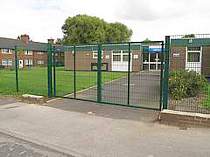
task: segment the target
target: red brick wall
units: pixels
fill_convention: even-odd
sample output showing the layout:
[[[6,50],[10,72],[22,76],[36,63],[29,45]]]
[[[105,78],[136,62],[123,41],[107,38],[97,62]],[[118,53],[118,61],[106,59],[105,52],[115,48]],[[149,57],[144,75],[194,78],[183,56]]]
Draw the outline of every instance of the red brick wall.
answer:
[[[208,77],[210,77],[210,46],[206,46],[202,47],[202,74]]]
[[[171,48],[170,59],[170,70],[176,70],[185,69],[186,59],[186,47],[173,47]]]

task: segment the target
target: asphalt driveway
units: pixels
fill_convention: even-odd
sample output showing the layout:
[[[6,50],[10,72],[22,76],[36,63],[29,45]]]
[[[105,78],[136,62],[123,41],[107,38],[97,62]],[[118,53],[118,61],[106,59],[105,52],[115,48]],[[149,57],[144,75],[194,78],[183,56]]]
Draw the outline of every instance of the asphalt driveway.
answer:
[[[143,107],[148,108],[159,109],[160,105],[160,72],[142,72],[138,73],[135,73],[131,74],[130,81],[130,97],[129,101],[130,105]],[[110,103],[126,105],[128,102],[128,77],[124,77],[124,78],[119,79],[106,83],[102,85],[102,102],[106,102]],[[91,100],[97,101],[97,87],[93,87],[82,91],[79,91],[76,96],[76,97],[80,99]]]

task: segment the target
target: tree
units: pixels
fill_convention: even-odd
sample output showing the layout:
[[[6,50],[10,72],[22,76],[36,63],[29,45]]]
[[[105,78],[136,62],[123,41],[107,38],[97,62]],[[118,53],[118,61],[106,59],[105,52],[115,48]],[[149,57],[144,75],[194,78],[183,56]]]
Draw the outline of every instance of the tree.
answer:
[[[148,38],[147,38],[142,42],[150,42],[152,41]]]
[[[128,29],[126,25],[122,24],[123,23],[115,22],[117,23],[112,23],[108,24],[106,32],[106,42],[120,42],[129,41],[131,36],[132,36],[132,30]]]
[[[129,41],[132,34],[132,31],[127,28],[128,27],[123,24],[119,23],[108,23],[104,21],[104,20],[97,17],[94,17],[86,15],[77,15],[73,17],[68,17],[62,27],[62,30],[64,34],[63,43],[66,44],[84,44],[91,43],[110,42],[114,42]]]
[[[182,37],[184,38],[195,38],[195,34],[187,34]]]
[[[55,42],[55,44],[61,45],[63,42],[61,38],[57,38]]]

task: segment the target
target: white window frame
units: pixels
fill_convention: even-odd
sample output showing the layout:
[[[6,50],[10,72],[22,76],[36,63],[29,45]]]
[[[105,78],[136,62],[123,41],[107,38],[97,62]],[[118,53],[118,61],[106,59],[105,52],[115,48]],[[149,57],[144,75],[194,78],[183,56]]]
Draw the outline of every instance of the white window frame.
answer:
[[[44,65],[44,60],[37,60],[37,64],[40,65]]]
[[[119,50],[115,51],[112,51],[112,61],[115,62],[127,62],[129,61],[124,61],[123,58],[124,55],[129,56],[129,52],[125,53],[124,51],[126,50]],[[114,55],[120,55],[120,61],[114,61],[113,58]],[[132,63],[132,50],[130,53],[130,60]],[[118,51],[118,52],[117,53],[117,51]]]
[[[185,61],[185,69],[189,69],[187,70],[192,69],[198,73],[201,74],[202,66],[202,52],[203,48],[204,47],[200,46],[200,51],[196,50],[197,51],[188,51],[188,47],[186,47],[186,54],[185,58],[186,56]],[[198,53],[199,51],[200,55],[200,62],[188,62],[188,52],[193,53]],[[197,64],[198,64],[198,67],[192,67],[193,68],[189,67],[188,68],[189,64],[196,64],[194,66]],[[199,68],[201,69],[198,69]]]
[[[201,63],[202,65],[202,48],[200,45],[200,50],[194,50],[196,51],[188,50],[188,47],[186,47],[186,53],[187,51],[186,56],[186,64],[189,63],[191,63],[189,62],[188,61],[188,53],[199,53],[200,55],[200,62],[192,62],[193,63]]]
[[[31,59],[25,59],[24,62],[25,65],[28,66],[32,66],[33,64],[33,60]]]
[[[13,64],[13,63],[12,59],[2,59],[2,65],[5,66],[12,66]]]
[[[2,54],[12,54],[12,50],[10,49],[5,48],[1,49]],[[8,50],[8,52],[5,52],[5,50]]]
[[[27,51],[29,50],[25,51],[25,55],[32,56],[33,55],[33,51]]]
[[[112,62],[122,62],[122,51],[120,50],[116,51],[112,51]],[[114,61],[114,57],[115,55],[120,56],[120,61]]]
[[[7,66],[8,61],[6,60],[8,59],[2,59],[2,64],[3,66]]]
[[[92,51],[92,58],[94,59],[98,59],[98,51]],[[101,59],[103,59],[103,57],[104,51],[102,51],[101,55]]]
[[[37,52],[38,55],[43,55],[45,53],[43,52]]]
[[[148,53],[148,59],[146,62],[146,59],[145,61],[143,57],[143,65],[148,65],[149,68],[147,69],[150,71],[154,71],[152,70],[157,71],[161,69],[158,69],[158,66],[161,65],[161,57],[160,59],[158,55],[162,53],[157,53],[155,54],[156,58],[155,56],[155,61],[151,62],[151,53]],[[155,65],[155,69],[151,69],[151,65]]]

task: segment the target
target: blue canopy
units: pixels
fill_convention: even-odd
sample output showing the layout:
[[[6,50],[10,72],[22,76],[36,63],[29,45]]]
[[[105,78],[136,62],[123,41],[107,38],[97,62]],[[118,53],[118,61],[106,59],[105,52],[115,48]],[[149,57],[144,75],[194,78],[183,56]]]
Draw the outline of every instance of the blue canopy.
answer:
[[[160,47],[161,48],[156,47],[158,48],[152,47],[146,46],[148,47],[143,47],[143,52],[152,53],[161,53],[162,52],[162,48]],[[163,50],[164,52],[164,49]]]

